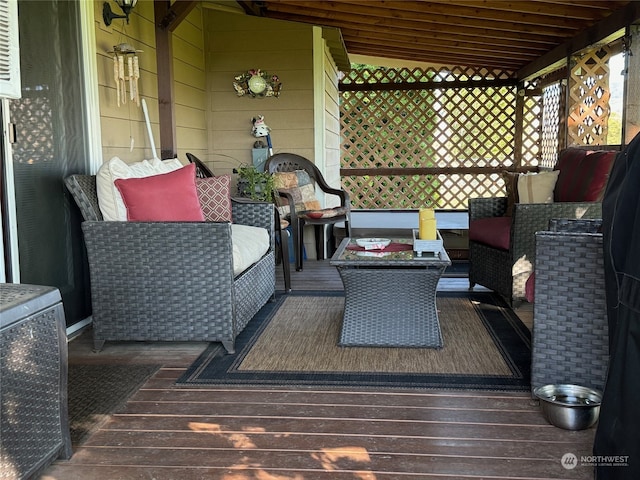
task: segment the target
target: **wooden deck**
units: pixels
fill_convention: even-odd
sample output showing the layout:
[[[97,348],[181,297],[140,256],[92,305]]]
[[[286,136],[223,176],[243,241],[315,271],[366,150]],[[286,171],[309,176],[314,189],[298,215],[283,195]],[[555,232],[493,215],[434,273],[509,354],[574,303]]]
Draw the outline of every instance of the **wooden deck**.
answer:
[[[270,480],[349,479],[373,480],[404,479],[592,479],[592,467],[580,466],[580,457],[590,455],[594,429],[578,432],[564,431],[548,425],[541,415],[536,402],[526,393],[465,392],[457,391],[329,391],[291,388],[263,389],[215,387],[207,388],[174,388],[173,383],[204,348],[205,344],[108,343],[100,354],[93,354],[88,336],[83,334],[69,344],[70,362],[162,363],[163,367],[142,389],[67,461],[56,461],[41,478],[49,480],[180,479]],[[307,261],[303,272],[292,272],[294,289],[335,289],[341,286],[339,278],[328,262]],[[578,456],[578,466],[573,469],[564,469],[560,460],[566,452]],[[466,279],[445,279],[441,289],[468,288]],[[530,309],[524,308],[517,313],[530,318]],[[278,286],[283,286],[279,268]]]

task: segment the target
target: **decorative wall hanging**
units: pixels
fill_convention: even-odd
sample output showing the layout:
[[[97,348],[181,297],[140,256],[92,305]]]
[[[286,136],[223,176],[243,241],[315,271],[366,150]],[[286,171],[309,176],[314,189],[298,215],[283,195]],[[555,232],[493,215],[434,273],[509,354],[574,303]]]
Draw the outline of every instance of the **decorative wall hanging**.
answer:
[[[114,78],[116,82],[117,104],[119,106],[127,103],[127,83],[129,83],[129,98],[140,107],[140,99],[138,86],[138,82],[140,77],[138,59],[136,53],[141,51],[126,43],[122,43],[113,47],[113,51],[107,52],[114,54]]]
[[[259,69],[253,69],[235,77],[233,84],[235,90],[238,96],[242,96],[247,95],[253,97],[279,97],[282,85],[277,75],[271,75],[266,72]]]

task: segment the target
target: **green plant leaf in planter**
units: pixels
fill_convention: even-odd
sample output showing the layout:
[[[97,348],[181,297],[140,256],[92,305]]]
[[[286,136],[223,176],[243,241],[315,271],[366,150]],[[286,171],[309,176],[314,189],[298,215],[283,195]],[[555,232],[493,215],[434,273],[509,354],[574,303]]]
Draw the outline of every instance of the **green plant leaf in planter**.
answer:
[[[255,166],[251,165],[240,166],[237,170],[233,171],[239,175],[238,186],[238,191],[239,195],[259,201],[271,201],[274,188],[274,180],[272,176],[269,172],[262,172],[257,170]]]

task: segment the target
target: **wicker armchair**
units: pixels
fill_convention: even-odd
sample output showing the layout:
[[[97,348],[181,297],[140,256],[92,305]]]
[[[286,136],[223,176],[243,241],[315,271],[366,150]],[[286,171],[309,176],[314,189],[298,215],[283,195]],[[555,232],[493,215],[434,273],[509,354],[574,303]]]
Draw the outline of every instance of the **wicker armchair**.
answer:
[[[233,271],[231,225],[225,222],[129,222],[103,221],[97,200],[95,176],[73,175],[64,180],[85,218],[82,226],[90,269],[94,342],[96,350],[100,350],[105,341],[219,341],[229,353],[233,352],[235,339],[255,314],[275,294],[274,215],[273,204],[232,201],[234,222],[266,228],[271,234],[271,247],[259,261],[234,278]]]
[[[551,220],[549,230],[536,233],[535,294],[533,330],[531,389],[548,384],[576,384],[603,391],[609,359],[608,348],[608,333],[605,294],[603,237],[601,233],[596,233],[601,224],[600,220]]]
[[[558,203],[514,204],[511,220],[509,249],[505,250],[474,241],[469,240],[469,276],[470,288],[477,284],[482,285],[502,295],[511,305],[515,305],[525,299],[525,283],[533,271],[536,256],[535,241],[535,233],[547,229],[551,218],[601,218],[602,214],[601,202],[560,202]],[[504,216],[507,209],[507,197],[494,197],[490,198],[470,198],[468,204],[469,222],[482,218]]]

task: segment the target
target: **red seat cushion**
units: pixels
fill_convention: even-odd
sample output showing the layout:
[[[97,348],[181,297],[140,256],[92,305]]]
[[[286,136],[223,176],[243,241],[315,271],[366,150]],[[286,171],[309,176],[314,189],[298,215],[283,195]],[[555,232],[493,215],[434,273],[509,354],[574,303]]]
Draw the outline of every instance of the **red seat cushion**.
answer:
[[[348,207],[332,207],[334,208],[329,208],[317,210],[309,210],[298,213],[300,217],[312,219],[332,218],[345,215],[348,211]]]
[[[560,171],[554,191],[554,202],[598,202],[602,201],[612,166],[618,151],[600,151],[592,152],[569,148],[562,153],[554,169]]]
[[[500,217],[492,217],[479,219],[471,221],[469,227],[469,240],[485,244],[497,248],[505,250],[509,250],[510,240],[511,217],[504,216]]]

